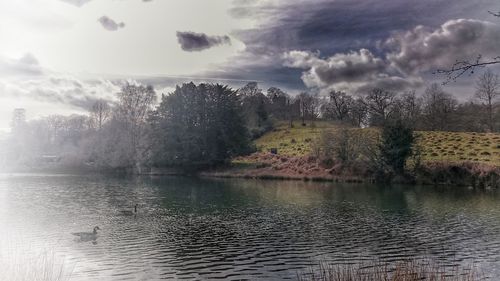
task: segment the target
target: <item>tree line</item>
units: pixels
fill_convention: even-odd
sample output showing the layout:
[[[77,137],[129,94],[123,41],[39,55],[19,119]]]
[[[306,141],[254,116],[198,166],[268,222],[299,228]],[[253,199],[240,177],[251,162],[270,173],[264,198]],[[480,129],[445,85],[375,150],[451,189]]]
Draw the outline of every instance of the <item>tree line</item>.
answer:
[[[97,100],[86,115],[52,115],[34,120],[26,121],[24,112],[17,110],[13,117],[11,134],[4,144],[1,158],[5,166],[18,164],[33,167],[46,162],[57,161],[63,166],[79,168],[90,167],[106,169],[122,169],[140,172],[144,167],[163,166],[192,167],[206,167],[223,163],[234,156],[253,151],[245,119],[244,104],[240,94],[226,86],[215,84],[183,84],[167,95],[161,95],[159,105],[157,94],[151,86],[126,83],[116,95],[116,101],[112,102],[101,100]]]
[[[436,84],[429,85],[420,97],[414,92],[397,93],[376,88],[363,95],[353,95],[340,91],[331,91],[326,98],[314,92],[304,92],[293,96],[276,87],[269,88],[265,94],[254,81],[236,90],[220,84],[199,84],[189,83],[177,86],[173,92],[159,96],[152,87],[136,84],[125,84],[113,102],[98,99],[89,110],[88,114],[67,116],[55,115],[28,121],[22,111],[13,117],[11,134],[2,147],[2,160],[4,165],[36,165],[41,162],[55,160],[49,156],[61,157],[60,162],[66,166],[81,165],[114,169],[132,169],[140,171],[143,167],[188,166],[204,167],[222,164],[232,157],[253,151],[252,140],[272,129],[278,121],[291,126],[311,126],[318,120],[329,120],[353,127],[382,127],[397,120],[407,127],[418,130],[470,131],[484,132],[500,130],[499,92],[500,84],[499,76],[487,70],[476,82],[475,100],[461,103],[452,95]]]
[[[477,90],[472,99],[466,102],[461,102],[453,95],[447,92],[437,84],[433,84],[426,88],[422,96],[417,96],[414,90],[401,94],[381,89],[374,89],[365,96],[354,97],[340,91],[331,91],[328,98],[322,105],[319,113],[325,119],[348,123],[358,127],[381,127],[390,119],[399,119],[403,120],[417,130],[428,131],[458,131],[481,132],[500,132],[500,106],[498,102],[500,83],[497,76],[490,77],[491,73],[487,73],[484,77],[480,78],[477,85]],[[491,81],[495,81],[494,85]]]
[[[475,91],[469,96],[467,101],[460,102],[453,94],[446,91],[438,84],[434,83],[425,88],[423,94],[419,95],[414,91],[399,93],[379,88],[375,88],[363,94],[350,94],[344,91],[331,90],[326,97],[311,91],[301,93],[293,97],[280,89],[272,87],[267,90],[267,95],[261,90],[255,82],[249,84],[238,90],[242,98],[244,115],[252,136],[257,137],[273,127],[273,121],[287,121],[290,127],[294,125],[294,121],[298,121],[299,125],[312,125],[317,120],[328,120],[356,127],[380,127],[390,120],[400,119],[409,124],[416,130],[431,131],[500,132],[500,77],[496,74],[487,69],[475,82]]]

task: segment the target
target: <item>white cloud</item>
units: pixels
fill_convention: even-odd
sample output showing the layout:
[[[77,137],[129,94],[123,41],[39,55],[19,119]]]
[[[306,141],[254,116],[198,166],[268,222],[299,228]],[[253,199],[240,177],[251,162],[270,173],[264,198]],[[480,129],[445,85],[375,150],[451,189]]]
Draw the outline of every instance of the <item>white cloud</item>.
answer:
[[[92,0],[60,0],[66,3],[74,5],[78,7],[80,7],[91,1]]]
[[[458,60],[473,60],[479,55],[491,59],[500,55],[500,25],[484,21],[465,19],[449,20],[435,30],[431,30],[422,26],[418,26],[409,31],[396,33],[388,39],[380,51],[386,51],[385,55],[377,56],[367,49],[345,53],[338,53],[326,58],[321,58],[319,53],[314,53],[306,51],[290,51],[285,53],[283,57],[283,64],[289,67],[303,69],[302,80],[307,87],[323,90],[337,89],[353,92],[363,92],[375,87],[379,87],[396,91],[420,87],[423,83],[423,75],[427,72],[441,68],[449,68]]]
[[[284,65],[290,67],[305,69],[302,75],[302,79],[305,85],[310,88],[315,88],[328,91],[332,89],[353,92],[361,92],[374,87],[382,87],[386,89],[397,91],[410,87],[418,87],[423,82],[417,77],[408,77],[402,74],[388,62],[381,58],[377,57],[367,49],[362,49],[356,52],[339,53],[327,58],[321,58],[319,53],[314,53],[303,51],[292,51],[284,54]]]
[[[29,112],[31,117],[35,117],[47,114],[54,114],[86,112],[95,101],[102,98],[110,100],[114,100],[114,96],[120,89],[120,81],[114,81],[106,79],[79,79],[71,75],[54,72],[42,67],[34,56],[30,54],[27,54],[18,59],[0,57],[0,129],[8,127],[10,116],[13,110],[18,107],[23,107]]]
[[[20,76],[24,77],[29,76],[33,76],[42,75],[43,71],[39,64],[37,59],[31,54],[27,53],[22,56],[22,57],[15,59],[0,56],[0,76],[6,77],[13,76]]]
[[[91,1],[78,8],[58,0],[17,0],[0,2],[0,54],[16,56],[26,52],[33,52],[46,67],[61,72],[127,75],[192,75],[209,68],[210,65],[223,62],[245,47],[239,40],[232,40],[231,45],[227,44],[201,52],[186,52],[179,48],[176,31],[183,30],[193,30],[207,34],[228,34],[249,24],[247,20],[234,18],[226,12],[232,5],[232,0],[203,1],[193,0],[176,0],[143,2],[139,0],[129,1]],[[43,16],[44,20],[59,19],[52,24],[60,28],[48,28],[40,23],[41,19],[33,22],[34,18]],[[110,21],[105,22],[106,29],[96,21],[104,15],[115,21],[116,26]],[[119,28],[121,22],[126,24],[125,28]],[[120,32],[110,32],[116,28]],[[79,4],[83,1],[70,1]]]
[[[467,19],[449,20],[435,30],[430,30],[422,26],[418,26],[412,30],[402,33],[398,33],[387,40],[386,45],[397,50],[387,55],[388,60],[402,71],[409,74],[417,74],[424,71],[434,70],[437,68],[448,68],[458,60],[474,60],[478,55],[482,55],[485,59],[491,59],[500,55],[500,24],[477,20]]]
[[[15,107],[25,107],[28,111],[29,116],[34,117],[49,113],[55,114],[85,111],[85,107],[96,98],[112,98],[119,89],[120,81],[129,77],[141,79],[166,76],[189,77],[206,69],[211,65],[222,62],[244,48],[243,44],[236,40],[230,45],[225,45],[196,53],[185,52],[179,48],[175,31],[182,30],[195,30],[208,34],[228,34],[246,24],[245,20],[232,18],[227,12],[233,0],[204,1],[185,0],[151,1],[147,3],[140,1],[36,0],[0,1],[0,74],[0,127],[8,126],[10,115]],[[126,23],[126,27],[117,32],[109,32],[96,21],[104,14],[120,22],[115,22],[117,29],[122,21]],[[162,90],[169,89],[170,85],[161,85]],[[107,26],[113,28],[113,24]]]

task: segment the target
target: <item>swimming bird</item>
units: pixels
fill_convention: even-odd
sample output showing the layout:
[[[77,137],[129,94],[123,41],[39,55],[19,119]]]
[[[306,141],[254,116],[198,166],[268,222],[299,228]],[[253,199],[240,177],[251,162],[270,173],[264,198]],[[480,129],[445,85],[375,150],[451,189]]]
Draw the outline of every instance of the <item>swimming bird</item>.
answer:
[[[120,211],[121,214],[126,216],[130,216],[135,215],[137,214],[137,210],[138,204],[135,204],[134,209],[134,211],[126,210],[124,210]]]
[[[94,226],[93,232],[83,232],[71,233],[72,235],[77,236],[81,239],[80,240],[85,242],[88,241],[95,241],[97,238],[97,230],[101,230],[100,229],[97,225],[95,228]]]

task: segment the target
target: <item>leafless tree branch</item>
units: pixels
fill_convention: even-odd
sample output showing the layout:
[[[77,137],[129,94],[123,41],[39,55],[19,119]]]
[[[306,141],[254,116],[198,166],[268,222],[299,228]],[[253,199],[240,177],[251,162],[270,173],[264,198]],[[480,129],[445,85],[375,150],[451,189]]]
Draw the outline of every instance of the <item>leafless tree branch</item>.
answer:
[[[500,56],[498,56],[489,61],[481,61],[482,56],[478,54],[476,60],[472,61],[466,60],[460,61],[456,61],[451,68],[447,69],[439,69],[434,72],[434,74],[441,74],[446,76],[446,80],[441,84],[445,85],[451,82],[455,82],[457,78],[461,77],[462,75],[467,74],[472,75],[477,68],[484,67],[494,64],[500,64]],[[495,12],[489,11],[487,12],[496,17],[500,17],[500,12]]]
[[[439,69],[434,72],[434,74],[441,74],[446,76],[446,80],[441,84],[445,85],[451,82],[455,82],[457,78],[461,77],[462,75],[467,74],[472,75],[477,68],[481,68],[489,65],[496,64],[500,63],[500,56],[496,57],[489,61],[481,61],[482,56],[478,55],[474,61],[465,60],[461,61],[456,61],[451,68],[447,69]]]
[[[490,14],[496,17],[500,17],[500,11],[498,12],[487,11],[490,13]]]

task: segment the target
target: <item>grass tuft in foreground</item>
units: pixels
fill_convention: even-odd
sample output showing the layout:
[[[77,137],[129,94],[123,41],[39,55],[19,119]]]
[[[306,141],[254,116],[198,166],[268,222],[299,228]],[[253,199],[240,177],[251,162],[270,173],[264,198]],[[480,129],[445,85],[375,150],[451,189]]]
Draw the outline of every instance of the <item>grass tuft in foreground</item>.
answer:
[[[465,268],[456,266],[451,268],[445,267],[439,264],[423,260],[416,261],[407,261],[390,264],[378,262],[369,264],[349,265],[329,265],[324,263],[320,264],[319,268],[310,270],[297,276],[298,281],[476,281],[485,279],[472,268]]]
[[[73,267],[68,264],[62,259],[56,256],[55,252],[42,250],[32,249],[28,246],[24,247],[13,247],[0,242],[0,280],[11,281],[65,281],[70,280],[73,271]]]

